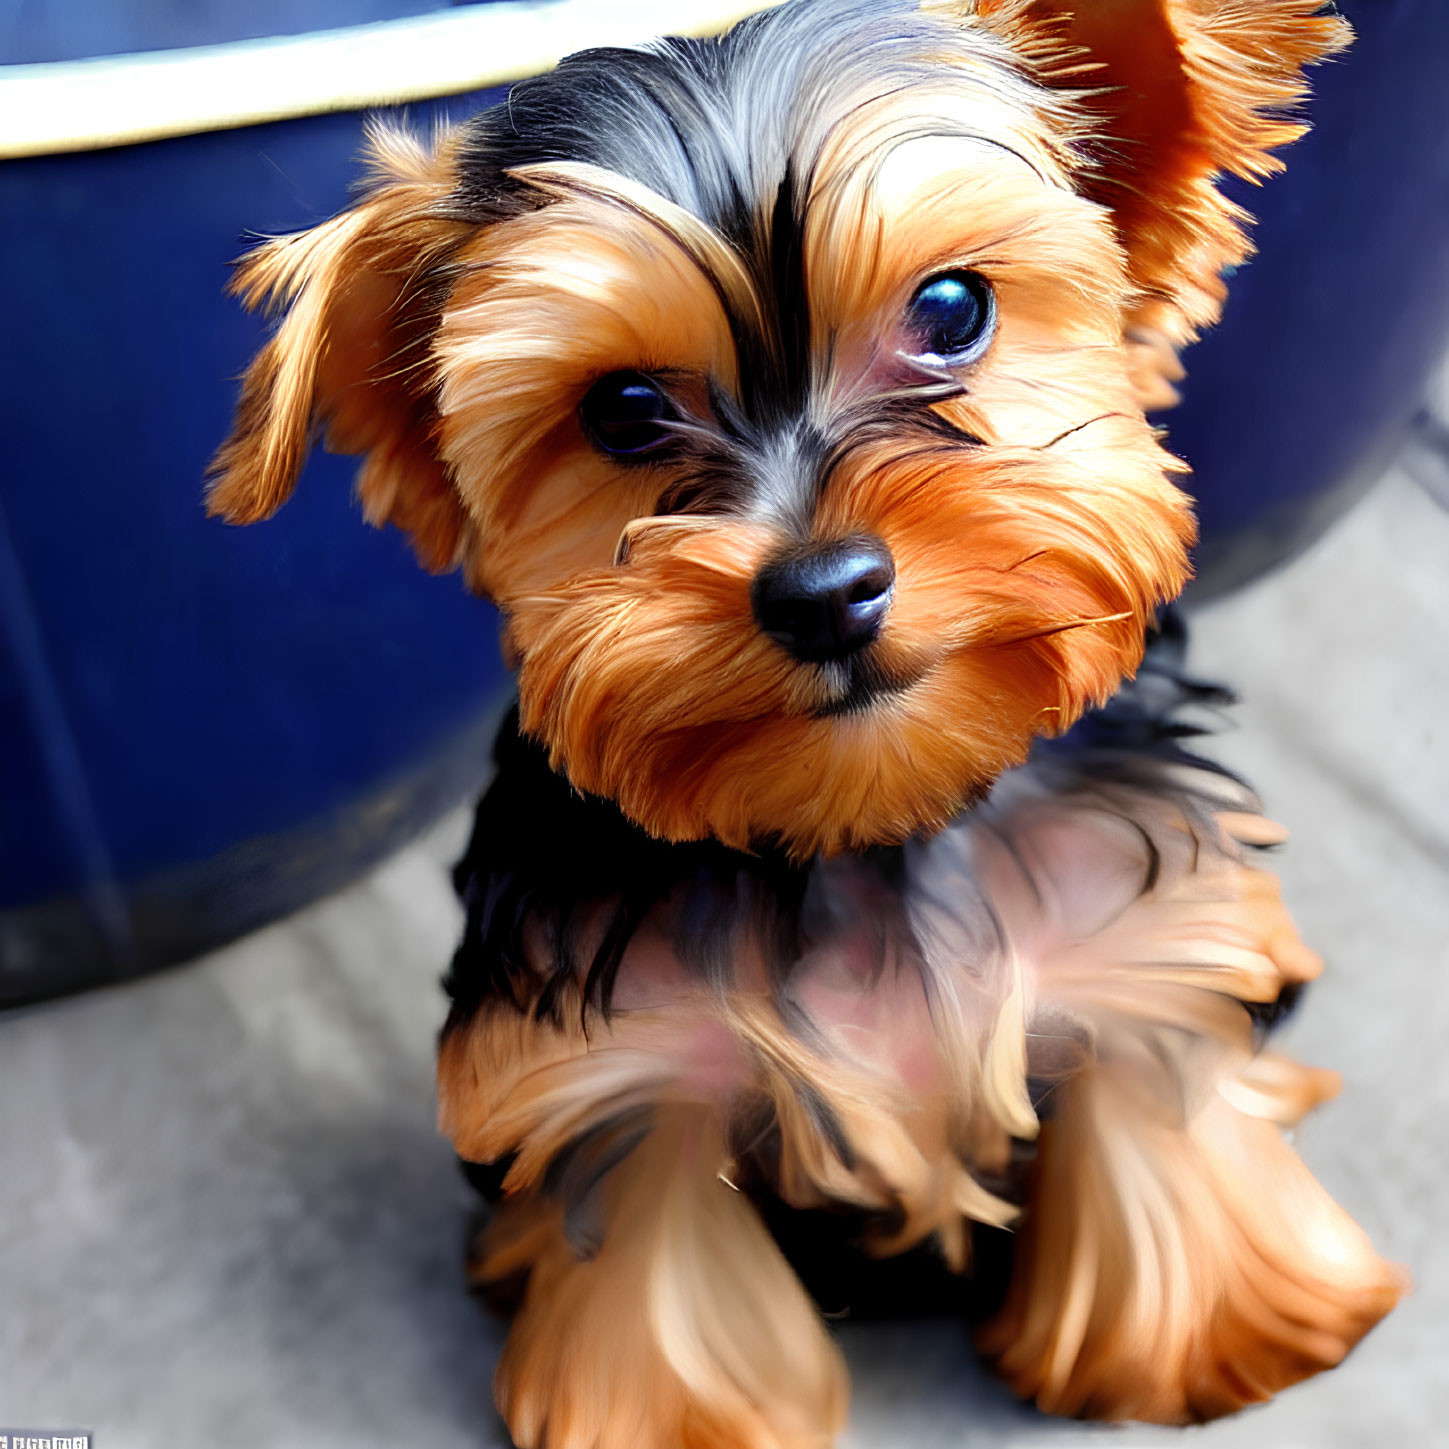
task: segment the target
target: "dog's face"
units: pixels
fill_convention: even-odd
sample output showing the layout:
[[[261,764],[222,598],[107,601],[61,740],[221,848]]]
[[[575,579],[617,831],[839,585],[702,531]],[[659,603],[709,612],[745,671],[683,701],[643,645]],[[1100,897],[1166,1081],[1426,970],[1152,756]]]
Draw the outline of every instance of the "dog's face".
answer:
[[[800,855],[891,841],[940,824],[1135,668],[1151,612],[1184,584],[1191,514],[1142,410],[1168,394],[1176,348],[1219,309],[1222,269],[1246,251],[1234,212],[1211,185],[1217,170],[1265,171],[1266,152],[1298,129],[1259,112],[1296,96],[1300,65],[1342,42],[1340,23],[1305,0],[982,0],[962,6],[795,0],[723,39],[579,56],[426,150],[398,136],[373,137],[380,183],[357,208],[310,232],[263,246],[243,264],[241,291],[291,307],[277,337],[249,372],[236,432],[220,456],[212,506],[241,521],[266,515],[290,490],[316,418],[334,447],[367,454],[359,486],[368,516],[401,524],[433,567],[456,565],[503,610],[526,730],[545,741],[559,770],[663,838],[777,843]]]

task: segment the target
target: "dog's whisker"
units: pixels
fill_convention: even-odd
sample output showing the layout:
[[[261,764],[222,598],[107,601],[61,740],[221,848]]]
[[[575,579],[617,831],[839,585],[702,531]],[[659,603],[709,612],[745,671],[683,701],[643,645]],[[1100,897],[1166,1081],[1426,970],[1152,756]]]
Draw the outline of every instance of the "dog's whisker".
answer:
[[[1125,621],[1135,617],[1132,610],[1111,614],[1052,623],[1023,633],[1003,638],[985,638],[980,643],[993,647],[1010,647],[1034,640],[1083,628]]]
[[[1027,564],[1051,554],[1053,550],[1049,548],[1040,548],[1005,566],[1000,572],[1011,572],[1023,567]]]
[[[1037,445],[1043,450],[1054,448],[1068,438],[1077,434],[1098,423],[1112,419],[1129,418],[1129,415],[1119,412],[1110,412],[1101,414],[1068,428],[1055,436],[1045,444]]]

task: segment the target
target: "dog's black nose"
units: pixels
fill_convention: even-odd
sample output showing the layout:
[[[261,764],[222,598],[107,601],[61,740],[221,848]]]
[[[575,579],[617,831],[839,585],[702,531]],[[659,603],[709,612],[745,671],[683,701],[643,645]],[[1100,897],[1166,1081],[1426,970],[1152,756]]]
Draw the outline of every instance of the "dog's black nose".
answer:
[[[893,559],[887,547],[877,538],[856,537],[794,552],[766,566],[755,579],[752,596],[755,615],[762,629],[799,660],[815,662],[843,659],[870,643],[878,633],[890,605],[894,579]]]

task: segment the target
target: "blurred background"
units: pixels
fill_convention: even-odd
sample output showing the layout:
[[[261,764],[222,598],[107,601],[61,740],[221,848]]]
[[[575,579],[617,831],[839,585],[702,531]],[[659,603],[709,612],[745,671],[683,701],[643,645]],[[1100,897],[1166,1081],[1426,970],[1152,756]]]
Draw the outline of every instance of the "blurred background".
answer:
[[[463,1295],[459,1261],[468,1196],[432,1123],[431,1054],[458,917],[446,880],[508,691],[489,607],[417,569],[401,536],[362,527],[349,502],[353,460],[318,455],[278,521],[238,532],[201,515],[202,470],[228,426],[237,377],[264,334],[221,290],[247,235],[308,227],[346,204],[364,111],[395,102],[417,123],[466,115],[569,49],[723,25],[747,5],[582,0],[445,6],[425,0],[277,0],[266,4],[0,1],[0,965],[0,1425],[91,1428],[99,1445],[505,1444],[487,1390],[502,1329]],[[1259,256],[1236,279],[1224,325],[1189,353],[1184,405],[1165,418],[1172,448],[1193,463],[1204,534],[1190,606],[1196,670],[1238,687],[1246,701],[1213,749],[1253,781],[1296,838],[1281,860],[1291,905],[1331,968],[1291,1028],[1290,1049],[1345,1072],[1345,1096],[1302,1129],[1308,1160],[1386,1252],[1412,1266],[1419,1290],[1337,1373],[1192,1437],[1227,1446],[1449,1445],[1449,1260],[1431,1228],[1449,1218],[1448,1093],[1438,1063],[1449,1029],[1449,636],[1449,85],[1449,8],[1439,0],[1349,0],[1359,44],[1315,77],[1314,132],[1290,151],[1286,176],[1237,198],[1259,217]],[[1056,1424],[1021,1409],[977,1370],[958,1324],[902,1321],[842,1327],[856,1377],[851,1446],[1179,1440],[1181,1435]]]

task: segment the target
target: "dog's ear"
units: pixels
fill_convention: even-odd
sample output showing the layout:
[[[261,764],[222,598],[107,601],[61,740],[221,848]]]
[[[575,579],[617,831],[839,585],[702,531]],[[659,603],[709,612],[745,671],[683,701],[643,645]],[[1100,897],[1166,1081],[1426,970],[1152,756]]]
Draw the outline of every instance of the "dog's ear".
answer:
[[[440,273],[470,225],[448,214],[453,173],[446,136],[430,150],[405,133],[372,126],[368,138],[370,187],[355,207],[307,231],[267,241],[242,259],[231,287],[247,306],[284,314],[275,334],[245,373],[234,429],[211,463],[208,511],[237,524],[270,516],[289,497],[320,426],[331,451],[366,455],[358,479],[358,495],[369,522],[392,522],[409,533],[424,564],[442,570],[457,562],[465,527],[464,513],[433,445],[435,420],[428,350],[441,302]]]
[[[1087,161],[1081,189],[1112,210],[1138,297],[1128,321],[1129,336],[1141,341],[1144,367],[1166,381],[1175,373],[1175,350],[1217,319],[1226,293],[1222,275],[1249,255],[1245,213],[1217,189],[1223,172],[1258,182],[1283,166],[1273,153],[1308,129],[1292,112],[1307,93],[1304,70],[1348,45],[1352,33],[1333,5],[1316,0],[977,0],[976,21],[1001,35],[1048,85],[1073,93],[1072,104],[1085,123],[1080,143]]]

